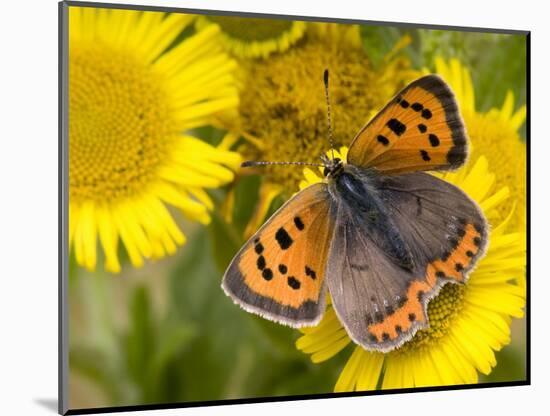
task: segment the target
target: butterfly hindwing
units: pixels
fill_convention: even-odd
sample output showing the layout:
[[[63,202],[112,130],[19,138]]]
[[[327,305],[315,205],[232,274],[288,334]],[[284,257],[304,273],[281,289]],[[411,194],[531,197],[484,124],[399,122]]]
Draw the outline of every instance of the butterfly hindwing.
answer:
[[[417,172],[396,176],[378,177],[376,185],[381,199],[397,227],[406,245],[410,248],[412,256],[423,266],[427,263],[428,273],[433,269],[438,276],[458,282],[465,282],[468,273],[485,251],[488,237],[486,220],[480,208],[463,192],[454,185],[427,173]]]
[[[319,183],[302,190],[281,207],[250,239],[233,259],[223,279],[222,287],[231,298],[246,310],[260,315],[268,319],[295,327],[314,324],[318,322],[325,308],[325,289],[324,285],[325,269],[334,223],[331,200],[325,183]]]
[[[456,169],[464,163],[468,153],[465,129],[454,95],[446,83],[438,75],[428,75],[411,83],[393,98],[358,134],[350,146],[347,160],[350,164],[361,167],[373,168],[382,173],[393,174],[416,171]]]
[[[428,326],[427,303],[446,282],[465,282],[468,273],[482,255],[487,243],[487,224],[479,208],[464,193],[454,186],[426,173],[419,172],[405,175],[375,177],[373,185],[377,190],[377,195],[411,254],[414,261],[413,268],[407,269],[399,266],[373,236],[372,224],[368,228],[362,220],[363,214],[351,204],[339,203],[334,236],[327,269],[327,283],[336,313],[354,341],[369,350],[388,351],[401,345],[412,337],[417,330]]]
[[[358,214],[346,204],[340,204],[327,269],[327,284],[335,311],[340,321],[353,341],[368,350],[388,351],[398,342],[391,341],[388,334],[382,333],[380,340],[371,330],[372,326],[382,322],[399,307],[403,306],[402,301],[406,300],[407,288],[411,286],[417,275],[400,267],[387,256],[367,231],[363,221],[354,216]],[[401,324],[401,329],[393,327],[394,331],[407,332],[406,325]]]

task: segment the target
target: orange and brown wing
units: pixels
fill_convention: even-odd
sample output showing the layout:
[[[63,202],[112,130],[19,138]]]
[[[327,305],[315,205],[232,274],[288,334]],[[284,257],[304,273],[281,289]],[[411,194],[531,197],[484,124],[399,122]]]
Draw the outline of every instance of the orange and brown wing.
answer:
[[[350,146],[347,162],[357,166],[370,167],[387,174],[393,174],[416,171],[456,169],[464,163],[468,153],[465,129],[454,95],[448,85],[438,75],[428,75],[411,83],[393,98],[380,113],[373,118],[358,134]]]
[[[398,347],[411,338],[420,329],[428,325],[427,304],[436,295],[445,283],[465,283],[469,273],[483,254],[488,241],[487,223],[479,207],[467,196],[453,185],[426,173],[417,172],[402,175],[380,176],[375,184],[378,194],[392,216],[392,220],[414,260],[414,266],[409,270],[397,265],[381,246],[355,208],[341,204],[338,209],[334,236],[327,269],[327,284],[335,311],[351,338],[368,350],[387,352]]]
[[[333,232],[334,214],[326,183],[319,183],[302,190],[279,209],[250,239],[232,261],[225,274],[222,285],[225,292],[238,304],[246,310],[274,321],[297,327],[316,324],[322,316],[325,306],[325,293],[324,279],[329,247]]]

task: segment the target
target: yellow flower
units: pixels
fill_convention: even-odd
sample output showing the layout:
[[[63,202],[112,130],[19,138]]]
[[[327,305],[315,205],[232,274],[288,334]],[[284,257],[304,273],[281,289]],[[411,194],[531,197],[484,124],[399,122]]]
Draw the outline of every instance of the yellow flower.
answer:
[[[319,157],[328,146],[327,131],[327,111],[323,79],[324,70],[328,68],[330,72],[330,93],[332,104],[333,135],[335,144],[349,143],[373,113],[384,106],[388,98],[419,73],[411,69],[409,60],[392,51],[379,67],[374,68],[360,42],[359,27],[352,25],[322,24],[311,24],[304,39],[285,53],[277,54],[266,60],[242,63],[244,75],[242,83],[239,126],[230,126],[247,140],[239,149],[246,159],[258,160],[319,162]],[[296,189],[301,177],[300,171],[296,169],[282,169],[277,166],[265,166],[261,171],[263,178],[259,204],[245,232],[249,236],[263,221],[273,198],[282,193],[288,195]],[[409,41],[406,37],[396,48],[401,48]],[[255,173],[249,169],[244,173]]]
[[[449,385],[477,383],[478,373],[489,374],[496,363],[494,353],[510,342],[510,331],[511,317],[522,318],[526,295],[523,282],[515,284],[514,279],[524,280],[526,236],[524,232],[507,232],[505,228],[513,215],[513,209],[504,221],[495,222],[500,207],[509,195],[508,187],[496,186],[496,176],[489,171],[487,159],[480,157],[456,173],[437,174],[443,179],[459,187],[477,202],[492,224],[487,252],[465,285],[446,284],[428,306],[429,327],[416,333],[411,340],[398,349],[387,353],[369,352],[356,345],[335,386],[334,391],[371,390],[380,385],[382,389]],[[341,351],[352,342],[336,316],[332,306],[328,305],[324,317],[318,326],[301,330],[303,334],[296,342],[297,348],[310,355],[313,362],[325,361]],[[322,180],[312,171],[306,168],[301,188]],[[338,156],[345,160],[347,149],[343,148]]]
[[[280,19],[269,19],[229,16],[202,16],[197,19],[197,28],[206,28],[212,25],[217,25],[221,28],[222,40],[225,47],[228,51],[237,57],[242,58],[266,58],[271,54],[275,52],[283,52],[298,41],[304,34],[307,26],[305,22]]]
[[[218,28],[211,27],[193,35],[174,46],[174,40],[193,20],[192,15],[70,7],[69,56],[69,240],[78,263],[92,270],[96,267],[98,238],[105,254],[105,268],[112,272],[119,272],[118,241],[122,241],[133,267],[141,267],[144,258],[158,258],[175,252],[177,245],[184,244],[185,238],[168,209],[167,204],[177,207],[190,219],[207,224],[213,203],[203,188],[218,187],[232,180],[241,156],[223,147],[213,147],[185,131],[209,124],[213,115],[233,109],[238,105],[238,93],[233,80],[234,62],[223,53],[216,39]]]
[[[470,159],[475,161],[481,154],[486,156],[492,169],[496,174],[496,183],[500,186],[509,186],[511,197],[500,206],[498,210],[502,218],[509,212],[513,204],[517,202],[516,210],[510,222],[510,226],[514,229],[524,229],[526,225],[526,146],[520,137],[518,131],[525,121],[526,117],[526,106],[522,105],[514,111],[515,100],[513,91],[508,91],[504,102],[501,108],[493,108],[486,112],[478,112],[475,107],[475,95],[470,71],[457,59],[452,59],[447,62],[440,58],[435,58],[435,71],[442,76],[450,85],[455,93],[471,140],[472,148]]]

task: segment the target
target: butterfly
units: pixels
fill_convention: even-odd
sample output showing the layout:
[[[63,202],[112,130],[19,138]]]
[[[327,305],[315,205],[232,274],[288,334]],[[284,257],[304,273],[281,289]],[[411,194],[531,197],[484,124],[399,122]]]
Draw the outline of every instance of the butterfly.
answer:
[[[356,136],[350,145],[346,161],[322,155],[324,182],[311,185],[293,196],[265,222],[234,257],[223,276],[222,289],[245,310],[291,327],[314,326],[320,321],[326,307],[326,291],[330,294],[335,313],[353,341],[369,351],[389,352],[411,339],[418,330],[429,326],[427,304],[446,283],[465,283],[471,270],[483,255],[488,242],[487,221],[477,204],[455,186],[425,171],[455,170],[463,165],[468,155],[468,139],[455,97],[449,86],[439,76],[431,74],[415,80],[398,93]],[[325,87],[328,102],[328,71],[324,71]]]

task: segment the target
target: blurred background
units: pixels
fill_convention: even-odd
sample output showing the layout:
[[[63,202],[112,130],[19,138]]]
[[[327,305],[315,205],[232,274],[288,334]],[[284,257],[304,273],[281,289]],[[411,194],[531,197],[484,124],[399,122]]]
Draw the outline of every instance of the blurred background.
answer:
[[[170,211],[187,236],[187,242],[176,254],[154,262],[148,261],[143,268],[131,267],[124,249],[120,248],[122,271],[115,275],[104,271],[100,265],[93,273],[77,265],[72,252],[69,271],[70,327],[70,408],[78,408],[308,394],[332,392],[336,380],[352,349],[351,345],[333,359],[314,365],[309,356],[297,350],[293,344],[300,334],[295,330],[264,320],[235,306],[219,287],[226,266],[245,240],[243,234],[257,203],[261,180],[257,174],[241,178],[236,186],[232,220],[229,225],[215,209],[209,226],[188,221],[176,210]],[[361,36],[370,59],[376,66],[405,34],[410,35],[412,42],[403,49],[415,68],[433,68],[434,57],[457,58],[470,69],[475,87],[476,110],[485,111],[502,104],[509,89],[515,93],[515,107],[525,103],[526,53],[524,36],[362,26]],[[496,354],[498,364],[490,375],[480,377],[482,382],[521,380],[525,378],[525,319],[512,322],[512,343]],[[213,145],[222,141],[223,132],[214,128],[201,128],[194,134]],[[221,206],[228,192],[228,187],[209,192],[217,207]],[[275,198],[268,211],[272,212],[284,201]],[[521,126],[520,136],[525,138],[525,126]]]

